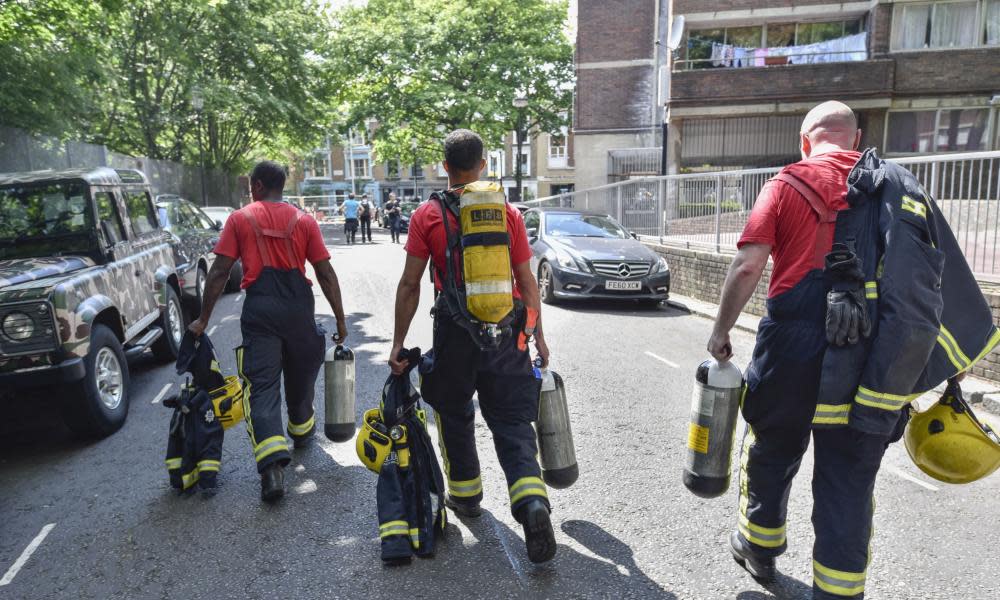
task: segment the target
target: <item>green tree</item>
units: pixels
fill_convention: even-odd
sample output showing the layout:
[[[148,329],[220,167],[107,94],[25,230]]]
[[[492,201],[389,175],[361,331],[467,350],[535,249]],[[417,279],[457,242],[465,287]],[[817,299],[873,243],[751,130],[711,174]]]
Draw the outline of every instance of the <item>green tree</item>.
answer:
[[[107,49],[101,36],[101,24],[118,9],[120,2],[111,0],[81,2],[77,0],[42,0],[24,1],[0,0],[0,125],[15,126],[32,132],[63,136],[90,127],[102,114],[102,99],[92,91],[104,83],[108,76],[105,63]]]
[[[197,117],[192,100],[196,87],[203,97],[202,126],[207,165],[232,170],[244,167],[253,155],[309,144],[320,135],[329,80],[322,53],[328,27],[317,3],[311,0],[136,0],[127,7],[114,42],[115,67],[122,93],[109,113],[107,134],[111,145],[156,158],[197,161]]]
[[[573,48],[566,35],[567,3],[563,0],[411,0],[371,0],[363,7],[349,7],[337,13],[330,61],[339,77],[336,109],[345,113],[340,125],[361,129],[369,118],[379,122],[374,142],[376,154],[383,159],[399,157],[403,163],[439,161],[442,132],[465,126],[478,132],[490,147],[499,147],[505,134],[515,129],[519,117],[512,100],[523,93],[529,100],[524,113],[526,130],[556,132],[566,123],[566,114],[572,104]],[[417,141],[416,157],[410,148],[413,139]]]

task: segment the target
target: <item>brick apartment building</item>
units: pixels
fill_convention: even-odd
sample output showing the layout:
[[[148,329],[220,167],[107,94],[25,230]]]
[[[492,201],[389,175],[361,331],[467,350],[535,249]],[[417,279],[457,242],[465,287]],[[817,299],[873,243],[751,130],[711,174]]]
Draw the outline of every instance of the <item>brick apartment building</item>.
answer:
[[[293,183],[297,195],[317,195],[332,196],[339,204],[352,189],[358,194],[366,193],[379,204],[383,203],[391,192],[409,201],[427,198],[431,192],[447,187],[447,175],[440,163],[418,166],[401,164],[395,160],[378,160],[363,133],[356,132],[341,144],[319,149],[305,160],[300,171],[302,176]],[[573,135],[567,131],[560,135],[537,132],[525,137],[521,150],[522,198],[527,200],[574,190]],[[517,150],[515,134],[511,133],[505,136],[502,149],[488,151],[483,179],[500,182],[510,198],[516,186],[516,169],[514,160]]]
[[[655,89],[669,114],[668,171],[779,165],[797,159],[797,132],[802,116],[812,106],[825,99],[842,99],[856,110],[865,133],[863,143],[891,156],[1000,149],[1000,0],[873,0],[834,3],[827,0],[579,0],[577,54],[576,159],[580,189],[630,175],[647,174],[650,168],[634,161],[621,168],[620,149],[661,145],[653,133],[661,117],[651,108]],[[666,41],[674,15],[686,17],[680,48],[670,57],[654,54],[654,39]],[[656,150],[634,153],[650,162]]]

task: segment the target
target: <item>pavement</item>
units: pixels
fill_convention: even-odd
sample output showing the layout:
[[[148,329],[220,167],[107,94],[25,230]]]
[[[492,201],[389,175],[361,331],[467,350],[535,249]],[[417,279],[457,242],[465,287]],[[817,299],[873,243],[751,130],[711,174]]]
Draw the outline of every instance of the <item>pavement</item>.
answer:
[[[226,432],[220,490],[215,498],[179,497],[169,488],[163,464],[169,414],[161,399],[181,382],[170,367],[145,358],[132,365],[131,413],[123,430],[101,441],[78,441],[64,428],[55,409],[56,392],[19,395],[0,421],[0,599],[123,599],[420,598],[803,599],[811,595],[810,452],[792,491],[788,520],[789,550],[778,562],[783,576],[767,590],[734,565],[726,546],[738,503],[735,484],[719,499],[705,500],[691,495],[681,483],[693,374],[703,359],[711,321],[671,306],[649,309],[628,304],[592,303],[545,307],[543,315],[554,366],[566,383],[581,479],[568,490],[550,490],[559,553],[553,562],[537,566],[526,560],[520,528],[509,513],[506,490],[487,428],[479,418],[476,425],[485,491],[484,516],[472,520],[452,519],[436,557],[394,569],[380,565],[375,508],[375,476],[360,465],[352,443],[335,444],[324,439],[296,454],[288,471],[288,496],[277,506],[262,505],[252,455],[242,425]],[[912,465],[900,443],[890,447],[875,489],[878,502],[867,589],[871,599],[999,598],[995,567],[1000,561],[1000,476],[965,486],[950,486],[928,479]],[[395,291],[404,260],[403,249],[378,230],[373,245],[344,246],[332,227],[328,241],[342,285],[357,368],[357,411],[374,406],[386,377]],[[240,344],[239,315],[243,294],[223,298],[209,329],[227,373],[236,372],[231,349]],[[425,347],[431,342],[430,290],[426,284],[408,343]],[[745,364],[753,347],[753,335],[738,329],[733,335],[737,364]],[[332,326],[331,309],[317,297],[318,318]],[[314,401],[322,422],[322,374]]]

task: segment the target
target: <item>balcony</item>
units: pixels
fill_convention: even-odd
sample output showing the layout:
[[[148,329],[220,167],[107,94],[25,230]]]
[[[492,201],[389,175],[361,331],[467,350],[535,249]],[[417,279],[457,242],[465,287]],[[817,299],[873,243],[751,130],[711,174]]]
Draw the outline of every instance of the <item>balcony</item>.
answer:
[[[893,89],[894,61],[890,59],[875,59],[852,62],[830,62],[815,64],[794,64],[748,68],[720,68],[679,71],[672,74],[670,107],[674,108],[778,102],[793,102],[853,98],[888,97]]]

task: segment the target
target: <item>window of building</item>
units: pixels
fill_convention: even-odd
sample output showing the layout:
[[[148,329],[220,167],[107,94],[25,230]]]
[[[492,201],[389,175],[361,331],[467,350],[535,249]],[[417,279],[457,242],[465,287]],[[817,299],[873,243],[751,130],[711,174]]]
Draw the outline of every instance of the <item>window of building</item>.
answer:
[[[567,141],[564,135],[551,135],[549,138],[549,151],[548,156],[551,158],[567,158]]]
[[[972,47],[983,44],[991,45],[1000,43],[1000,0],[953,0],[947,1],[897,4],[893,17],[892,49],[897,50],[910,50]]]
[[[989,0],[986,5],[984,16],[985,24],[984,39],[984,43],[988,45],[996,45],[1000,44],[1000,0]]]
[[[349,139],[352,146],[363,146],[367,145],[367,141],[364,129],[354,129],[352,128],[349,133]]]
[[[568,153],[567,140],[564,135],[550,135],[548,138],[548,167],[551,169],[563,169],[568,167]]]
[[[368,158],[354,158],[352,161],[353,177],[358,178],[371,178],[370,161]]]
[[[786,64],[789,53],[780,49],[818,44],[854,35],[864,31],[862,18],[844,20],[790,23],[772,23],[748,26],[694,30],[688,33],[685,64],[687,68],[697,68],[763,66],[770,64]],[[847,60],[862,60],[866,57],[854,48],[820,62]],[[832,54],[833,49],[802,49],[802,53]],[[779,62],[767,61],[768,57],[785,59]]]
[[[313,176],[319,178],[329,178],[330,176],[328,169],[328,157],[323,153],[318,152],[313,155],[311,163]]]
[[[966,151],[979,151],[988,149],[990,126],[990,111],[986,107],[975,109],[946,109],[915,111],[891,111],[889,115],[886,138],[886,150],[891,153],[924,153]]]
[[[488,160],[488,172],[487,177],[491,179],[498,179],[503,177],[505,160],[504,159],[504,151],[493,151],[489,153]]]
[[[387,162],[386,167],[387,179],[398,179],[400,176],[400,168],[398,160],[391,160]]]

